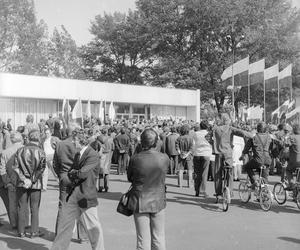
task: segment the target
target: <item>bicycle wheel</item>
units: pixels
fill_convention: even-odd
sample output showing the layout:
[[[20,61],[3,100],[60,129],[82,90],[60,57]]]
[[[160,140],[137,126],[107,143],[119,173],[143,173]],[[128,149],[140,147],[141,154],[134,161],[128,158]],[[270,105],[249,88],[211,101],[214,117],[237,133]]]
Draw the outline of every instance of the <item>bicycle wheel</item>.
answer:
[[[222,203],[223,207],[223,211],[226,212],[228,210],[231,198],[230,195],[230,191],[228,187],[225,187],[223,190],[223,199]]]
[[[239,196],[242,202],[246,203],[250,200],[251,196],[251,191],[249,187],[248,188],[248,183],[246,182],[241,182],[239,185]]]
[[[287,191],[285,189],[283,184],[281,183],[276,183],[274,186],[273,191],[274,197],[276,201],[279,205],[281,205],[285,203],[287,199]]]
[[[300,209],[300,191],[298,188],[296,196],[296,202],[299,209]]]
[[[261,208],[265,211],[269,211],[271,207],[273,198],[272,196],[272,192],[266,187],[262,187],[259,194],[260,204]]]

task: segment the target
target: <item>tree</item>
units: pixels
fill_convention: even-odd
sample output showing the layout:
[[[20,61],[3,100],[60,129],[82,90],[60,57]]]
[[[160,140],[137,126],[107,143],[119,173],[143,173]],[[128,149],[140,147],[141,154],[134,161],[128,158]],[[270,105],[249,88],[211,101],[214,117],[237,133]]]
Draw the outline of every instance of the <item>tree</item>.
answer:
[[[47,27],[43,21],[38,22],[35,15],[35,11],[33,1],[25,0],[0,0],[0,18],[1,22],[0,31],[0,71],[8,71],[27,74],[39,74],[44,75],[48,72],[46,70],[47,64],[47,58],[44,50],[46,39]]]
[[[81,50],[81,54],[85,64],[84,70],[88,77],[97,80],[103,80],[113,82],[117,82],[139,84],[143,84],[143,79],[140,73],[152,64],[152,59],[147,54],[149,41],[147,32],[144,32],[144,25],[142,25],[143,21],[140,17],[138,12],[134,12],[130,11],[127,16],[117,12],[113,14],[104,14],[104,16],[99,15],[95,17],[95,21],[92,23],[91,32],[94,36],[93,41],[86,46],[83,46]]]
[[[48,65],[49,63],[48,70],[48,75],[52,75],[57,77],[79,79],[85,79],[86,77],[84,73],[82,61],[80,57],[79,50],[76,45],[75,41],[74,41],[69,33],[63,25],[62,24],[60,33],[56,27],[54,30],[51,39],[48,44],[48,60],[49,58]]]

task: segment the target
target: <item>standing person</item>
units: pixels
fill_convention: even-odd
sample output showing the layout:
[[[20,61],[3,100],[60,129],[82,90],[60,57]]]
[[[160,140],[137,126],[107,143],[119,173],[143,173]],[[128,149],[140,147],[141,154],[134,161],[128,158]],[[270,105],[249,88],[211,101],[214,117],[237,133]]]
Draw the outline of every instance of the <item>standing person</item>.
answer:
[[[109,137],[107,129],[103,128],[101,132],[103,134],[102,135],[99,139],[102,144],[102,152],[100,162],[100,168],[99,183],[99,187],[98,192],[102,192],[103,189],[107,192],[109,188],[109,176],[110,172],[111,164],[112,153],[114,149],[114,145],[113,140]]]
[[[46,164],[46,157],[44,151],[39,147],[40,139],[40,134],[39,130],[31,130],[28,135],[29,143],[23,147],[19,148],[16,154],[15,158],[14,169],[17,173],[18,177],[17,191],[18,209],[18,236],[22,238],[25,236],[26,219],[26,213],[28,205],[28,201],[30,200],[31,219],[31,231],[30,238],[39,237],[43,235],[39,230],[39,210],[41,198],[42,178],[43,171],[45,170]]]
[[[128,161],[130,146],[130,139],[128,135],[127,136],[126,131],[124,127],[122,127],[120,131],[120,133],[115,139],[115,146],[117,150],[118,154],[118,174],[124,174],[127,169],[127,165]]]
[[[75,220],[81,219],[91,244],[93,250],[104,250],[104,244],[102,228],[98,218],[97,205],[98,205],[97,196],[96,183],[99,172],[100,165],[99,162],[99,157],[95,150],[88,145],[88,135],[81,130],[77,129],[74,134],[74,142],[79,152],[76,153],[73,166],[68,172],[66,177],[71,184],[71,189],[66,200],[63,204],[61,213],[62,217],[58,225],[58,231],[52,246],[50,250],[64,250],[68,249],[71,239],[75,222]]]
[[[51,134],[53,133],[54,126],[55,120],[56,119],[54,119],[52,114],[49,114],[48,119],[45,123],[46,123],[46,124],[50,130]]]
[[[231,126],[231,119],[227,113],[221,114],[221,118],[218,122],[213,128],[213,150],[215,154],[215,187],[217,202],[219,198],[222,194],[222,181],[223,171],[225,166],[230,168],[229,171],[229,181],[228,185],[232,193],[233,183],[233,175],[232,171],[233,163],[232,148],[233,142],[232,144],[233,135],[246,136],[251,137],[250,133],[243,132],[242,130],[235,128]]]
[[[2,152],[0,162],[0,176],[1,174],[0,183],[0,194],[6,207],[10,223],[13,229],[17,229],[18,222],[17,209],[17,196],[16,191],[18,179],[17,173],[13,169],[15,158],[16,153],[19,148],[23,147],[23,140],[22,136],[19,132],[11,131],[10,137],[12,144],[11,146]],[[27,218],[26,221],[28,221],[28,211],[25,214]]]
[[[193,155],[194,155],[193,161],[195,178],[194,180],[195,184],[195,196],[199,196],[200,193],[202,193],[206,199],[208,196],[206,192],[206,189],[210,160],[212,153],[212,147],[211,145],[206,138],[208,134],[207,130],[209,125],[207,120],[203,120],[200,124],[195,126],[195,130],[194,139],[195,142]]]
[[[59,197],[58,210],[55,228],[55,233],[57,235],[58,225],[62,219],[62,207],[65,202],[67,197],[70,192],[71,188],[71,183],[67,175],[74,163],[74,158],[77,151],[74,142],[74,131],[80,127],[74,123],[70,123],[67,130],[68,138],[64,140],[59,142],[56,146],[53,159],[53,168],[55,172],[59,179]],[[79,219],[79,223],[77,225],[78,238],[81,243],[85,238],[85,233],[82,224]]]
[[[38,124],[34,123],[34,118],[32,114],[28,114],[26,118],[26,125],[24,127],[24,132],[23,132],[25,139],[24,143],[26,144],[28,141],[28,135],[31,130],[39,130],[39,128]]]
[[[12,126],[11,123],[12,119],[10,117],[7,121],[6,127],[9,132],[13,131],[12,130]]]
[[[166,205],[165,182],[165,177],[169,164],[169,160],[166,155],[155,150],[156,144],[158,137],[156,133],[152,128],[147,128],[141,135],[142,152],[134,155],[130,161],[127,174],[128,180],[132,183],[132,187],[128,202],[130,207],[133,211],[137,237],[137,245],[136,249],[141,250],[148,250],[153,249],[162,250],[166,250],[165,241],[165,209]]]
[[[178,187],[182,187],[183,178],[183,174],[184,170],[187,170],[188,178],[188,187],[191,188],[194,186],[193,183],[193,152],[194,142],[192,136],[189,134],[190,130],[189,125],[186,124],[181,127],[180,132],[181,134],[176,141],[176,148],[179,153],[179,158],[178,163],[179,167],[178,180]]]
[[[170,130],[171,133],[166,137],[166,152],[170,159],[169,174],[174,175],[178,170],[178,156],[179,154],[176,148],[176,141],[180,134],[176,133],[176,129],[173,125]]]
[[[55,150],[55,148],[57,144],[60,140],[56,137],[55,136],[51,136],[51,132],[49,128],[46,128],[45,131],[45,138],[43,142],[42,141],[42,146],[46,155],[46,166],[45,170],[43,174],[42,182],[43,186],[42,185],[42,190],[46,191],[47,190],[47,186],[49,175],[49,169],[53,174],[56,179],[57,177],[57,176],[53,168],[53,158]]]

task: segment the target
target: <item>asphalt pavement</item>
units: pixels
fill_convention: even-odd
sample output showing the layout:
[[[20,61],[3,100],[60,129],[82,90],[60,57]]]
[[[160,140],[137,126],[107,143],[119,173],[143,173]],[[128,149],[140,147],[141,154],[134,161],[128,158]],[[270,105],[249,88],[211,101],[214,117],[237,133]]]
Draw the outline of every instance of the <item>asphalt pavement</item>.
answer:
[[[185,186],[181,188],[177,187],[177,179],[173,176],[167,176],[167,187],[166,232],[167,250],[174,250],[253,250],[269,250],[300,249],[300,211],[295,203],[289,199],[285,205],[279,206],[274,202],[270,211],[266,212],[261,209],[259,204],[252,199],[246,205],[240,201],[237,190],[239,182],[235,182],[234,197],[227,212],[223,212],[222,205],[215,202],[213,181],[208,183],[208,198],[194,196],[194,190]],[[130,185],[127,181],[126,175],[112,174],[109,193],[99,193],[99,201],[98,212],[103,229],[106,250],[135,250],[135,230],[133,217],[125,217],[116,212],[117,203],[122,193],[126,191]],[[11,230],[8,222],[8,218],[3,203],[0,201],[0,222],[4,224],[0,228],[0,250],[12,249],[33,250],[45,250],[50,248],[54,237],[54,230],[57,212],[58,198],[58,186],[54,178],[50,177],[47,191],[42,193],[42,198],[40,210],[40,229],[45,235],[41,238],[16,238],[16,231]],[[89,243],[78,244],[74,238],[71,242],[69,249],[73,250],[86,249],[91,249]],[[270,185],[281,179],[277,176],[270,176]]]

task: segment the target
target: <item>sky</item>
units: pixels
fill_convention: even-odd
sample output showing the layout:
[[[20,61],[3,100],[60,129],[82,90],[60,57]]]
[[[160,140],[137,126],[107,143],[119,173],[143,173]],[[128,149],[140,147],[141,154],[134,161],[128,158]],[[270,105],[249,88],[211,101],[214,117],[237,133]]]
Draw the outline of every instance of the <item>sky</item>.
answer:
[[[89,31],[91,25],[91,21],[94,20],[95,16],[101,14],[102,16],[104,12],[108,13],[112,13],[116,11],[122,12],[124,13],[128,11],[128,9],[135,9],[135,0],[34,0],[35,4],[36,12],[38,19],[43,19],[46,23],[49,29],[49,34],[52,34],[54,27],[58,28],[63,24],[79,46],[87,43],[91,40],[92,36]]]
[[[94,20],[95,16],[101,14],[102,16],[104,12],[108,13],[112,13],[116,11],[122,12],[124,13],[128,11],[128,9],[135,9],[135,0],[34,0],[38,19],[43,19],[47,23],[49,30],[50,35],[55,27],[59,28],[62,25],[64,25],[75,41],[78,46],[88,43],[91,40],[92,36],[89,31],[91,25],[91,21]],[[294,5],[300,8],[300,0],[292,0]]]

